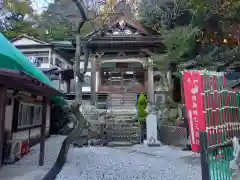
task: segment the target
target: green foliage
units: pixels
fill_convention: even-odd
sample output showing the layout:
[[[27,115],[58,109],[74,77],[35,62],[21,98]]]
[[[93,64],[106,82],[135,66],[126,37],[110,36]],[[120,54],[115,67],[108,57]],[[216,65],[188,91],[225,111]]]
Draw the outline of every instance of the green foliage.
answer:
[[[68,24],[60,23],[55,23],[55,25],[48,28],[46,28],[47,34],[46,33],[46,38],[47,40],[58,41],[65,40],[69,38],[73,38],[74,36],[74,31],[72,27],[67,25]]]
[[[144,123],[146,119],[147,115],[146,109],[147,107],[147,99],[144,94],[141,94],[138,99],[137,103],[138,109],[138,118],[140,123]]]
[[[198,34],[199,36],[200,29],[193,25],[195,12],[189,8],[189,2],[185,1],[178,0],[176,1],[165,1],[161,4],[156,5],[154,4],[149,4],[149,0],[145,2],[146,9],[142,5],[143,12],[141,12],[146,14],[143,16],[142,21],[144,24],[159,32],[163,39],[163,43],[166,48],[166,53],[160,55],[156,54],[156,55],[152,57],[154,61],[155,66],[160,70],[169,70],[170,62],[177,64],[184,62],[189,60],[189,57],[193,56],[192,53],[194,49],[196,49],[197,44],[196,41]]]
[[[174,63],[179,67],[185,68],[185,64],[193,65],[198,68],[205,68],[213,70],[217,70],[217,66],[224,64],[222,58],[228,59],[230,63],[236,60],[235,50],[239,52],[239,48],[232,50],[234,47],[234,43],[239,46],[239,40],[240,38],[239,33],[240,13],[240,0],[228,0],[220,2],[205,0],[178,0],[174,1],[165,1],[161,4],[151,4],[146,0],[142,6],[142,22],[149,27],[159,32],[163,38],[163,43],[166,47],[166,53],[159,55],[157,54],[153,57],[155,65],[159,70],[169,70],[170,62]],[[224,45],[223,39],[229,39],[230,36],[233,40],[233,44],[225,48],[219,47]],[[225,64],[230,64],[226,61],[225,59]]]
[[[23,33],[28,34],[32,36],[34,36],[38,33],[40,29],[39,29],[35,26],[36,22],[34,18],[33,9],[31,6],[31,1],[23,1],[19,2],[15,0],[4,0],[4,6],[6,10],[8,13],[4,16],[4,20],[1,20],[0,24],[0,28],[3,33],[10,39],[23,34]]]
[[[4,0],[4,6],[13,16],[13,14],[16,15],[20,16],[21,15],[33,15],[33,8],[31,6],[31,1],[29,0],[20,1],[12,0]]]
[[[92,21],[89,21],[85,22],[85,23],[82,28],[80,34],[81,37],[83,37],[90,33],[94,31],[94,22]]]
[[[61,10],[58,8],[64,8],[55,3],[50,3],[47,9],[42,13],[39,21],[41,26],[45,28],[46,34],[45,39],[54,41],[58,41],[65,40],[71,38],[75,38],[76,32],[76,25],[77,23],[72,20],[71,17],[68,17],[68,14],[63,12],[58,12]],[[93,24],[91,21],[87,21],[83,26],[81,29],[80,36],[83,37],[87,34],[93,31]],[[78,19],[76,18],[81,15],[77,14],[74,14],[76,12],[72,12],[74,17],[72,18]]]
[[[54,40],[58,41],[65,40],[71,38],[75,38],[76,30],[76,24],[71,22],[64,15],[59,15],[61,11],[58,6],[56,8],[54,3],[50,3],[49,5],[43,13],[39,14],[34,13],[32,6],[32,1],[28,0],[19,2],[15,0],[4,0],[5,8],[9,13],[5,16],[5,20],[0,22],[0,29],[4,34],[7,38],[11,39],[24,34],[47,41],[54,41]],[[92,31],[93,31],[93,22],[86,22],[81,30],[81,36],[84,36]],[[53,12],[50,11],[50,8],[56,10]]]
[[[197,27],[187,26],[180,26],[173,29],[169,30],[162,31],[163,41],[163,43],[166,47],[166,53],[162,55],[157,55],[152,57],[154,61],[155,66],[160,70],[168,70],[169,68],[169,61],[173,62],[177,64],[187,61],[193,50],[197,44],[196,40],[198,35],[200,31]]]

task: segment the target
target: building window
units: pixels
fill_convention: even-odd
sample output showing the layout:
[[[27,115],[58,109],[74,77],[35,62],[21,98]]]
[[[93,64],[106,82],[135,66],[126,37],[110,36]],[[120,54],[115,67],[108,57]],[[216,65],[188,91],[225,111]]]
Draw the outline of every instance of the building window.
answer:
[[[19,108],[18,124],[18,128],[23,128],[32,126],[41,125],[42,115],[42,107],[43,106],[39,105],[24,103],[20,103]]]
[[[49,58],[47,57],[42,57],[42,62],[45,63],[49,63]]]

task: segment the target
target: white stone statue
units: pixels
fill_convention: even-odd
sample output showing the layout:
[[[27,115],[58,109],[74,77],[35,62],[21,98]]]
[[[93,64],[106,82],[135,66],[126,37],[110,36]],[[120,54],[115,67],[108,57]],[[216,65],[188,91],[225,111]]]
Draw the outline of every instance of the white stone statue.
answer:
[[[157,119],[157,114],[150,111],[150,112],[147,117],[146,120],[146,124],[147,140],[147,144],[150,146],[160,146],[160,141],[158,141],[158,136]]]
[[[234,149],[233,155],[234,153],[234,158],[231,162],[230,160],[230,169],[234,171],[234,172],[231,177],[231,180],[240,180],[240,148],[239,139],[235,137],[232,140],[233,145]]]

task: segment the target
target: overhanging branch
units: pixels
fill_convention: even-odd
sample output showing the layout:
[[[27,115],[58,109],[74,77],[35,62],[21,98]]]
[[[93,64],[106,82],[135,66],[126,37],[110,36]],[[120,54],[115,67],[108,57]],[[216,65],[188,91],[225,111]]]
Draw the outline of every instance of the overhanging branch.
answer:
[[[82,0],[73,0],[73,1],[76,5],[82,17],[83,21],[83,22],[87,21],[87,17],[86,13],[84,9],[84,4]]]

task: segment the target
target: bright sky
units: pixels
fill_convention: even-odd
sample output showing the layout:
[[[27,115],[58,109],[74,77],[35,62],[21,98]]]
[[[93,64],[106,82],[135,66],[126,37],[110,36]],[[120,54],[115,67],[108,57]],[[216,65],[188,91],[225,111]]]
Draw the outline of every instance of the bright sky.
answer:
[[[34,9],[35,9],[39,12],[41,12],[43,8],[47,6],[47,4],[53,1],[54,0],[33,0],[33,5]]]

